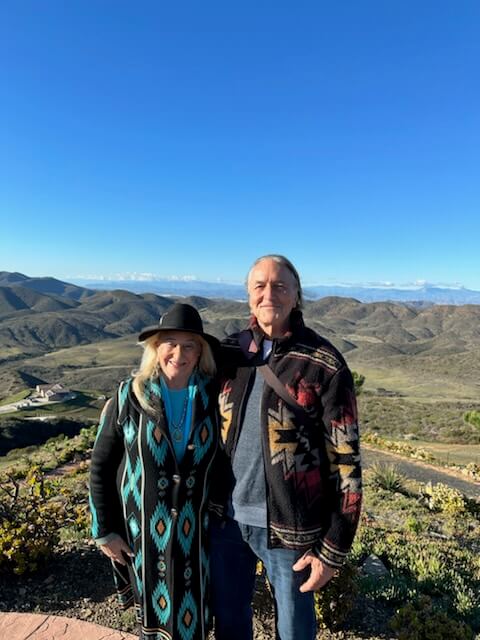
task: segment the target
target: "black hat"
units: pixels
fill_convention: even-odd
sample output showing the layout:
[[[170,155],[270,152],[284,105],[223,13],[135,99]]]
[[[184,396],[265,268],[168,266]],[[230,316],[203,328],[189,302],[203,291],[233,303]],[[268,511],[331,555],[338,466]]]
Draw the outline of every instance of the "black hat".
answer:
[[[217,349],[219,345],[219,341],[215,337],[204,332],[201,318],[197,310],[190,304],[176,303],[162,315],[157,326],[148,327],[141,332],[138,339],[141,342],[155,334],[164,331],[183,331],[193,333],[199,335],[206,340],[213,349]]]

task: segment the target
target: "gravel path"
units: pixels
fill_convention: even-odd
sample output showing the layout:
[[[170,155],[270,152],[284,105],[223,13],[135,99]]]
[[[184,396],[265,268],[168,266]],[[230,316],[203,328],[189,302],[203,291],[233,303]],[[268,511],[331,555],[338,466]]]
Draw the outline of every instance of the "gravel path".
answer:
[[[392,453],[369,448],[365,446],[362,449],[362,459],[365,467],[367,468],[378,462],[395,465],[399,471],[409,478],[421,482],[443,483],[458,490],[470,498],[480,499],[480,483],[460,478],[436,467],[408,459]]]

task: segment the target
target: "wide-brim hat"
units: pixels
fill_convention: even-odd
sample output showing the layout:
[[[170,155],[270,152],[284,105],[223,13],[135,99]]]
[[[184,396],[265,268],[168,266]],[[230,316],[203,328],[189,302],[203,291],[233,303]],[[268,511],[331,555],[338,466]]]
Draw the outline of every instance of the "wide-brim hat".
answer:
[[[202,320],[199,313],[193,306],[183,303],[176,303],[160,317],[158,325],[145,328],[139,335],[138,339],[141,343],[153,335],[166,331],[183,331],[199,335],[215,350],[220,346],[219,340],[213,336],[204,332]]]

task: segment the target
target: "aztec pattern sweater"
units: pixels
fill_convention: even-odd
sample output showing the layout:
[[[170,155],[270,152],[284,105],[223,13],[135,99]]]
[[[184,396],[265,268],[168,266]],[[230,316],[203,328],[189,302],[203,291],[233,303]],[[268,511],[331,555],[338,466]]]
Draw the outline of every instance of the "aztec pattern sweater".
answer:
[[[354,539],[360,514],[362,490],[356,401],[352,376],[342,356],[331,344],[305,325],[300,311],[293,311],[291,317],[292,330],[281,339],[274,340],[269,366],[289,392],[308,414],[303,418],[283,401],[268,384],[264,385],[261,407],[262,448],[267,488],[267,521],[269,545],[273,548],[290,548],[313,551],[322,561],[333,567],[340,567]],[[225,452],[230,459],[234,458],[247,400],[252,388],[253,368],[263,364],[260,354],[264,335],[253,316],[249,330],[260,353],[250,358],[246,357],[239,343],[240,333],[231,336],[223,341],[223,372],[220,397],[220,411],[222,419],[222,436]]]
[[[158,415],[155,419],[141,408],[132,389],[131,379],[121,383],[117,393],[107,404],[102,415],[91,461],[90,494],[93,537],[99,539],[115,532],[124,538],[135,554],[127,567],[112,562],[119,599],[124,609],[134,604],[143,639],[168,640],[206,640],[209,625],[207,599],[209,579],[206,506],[219,438],[217,401],[218,387],[197,375],[197,388],[193,406],[192,426],[184,457],[180,464],[176,459],[166,420],[160,385],[154,380],[144,389],[149,401],[158,406]]]

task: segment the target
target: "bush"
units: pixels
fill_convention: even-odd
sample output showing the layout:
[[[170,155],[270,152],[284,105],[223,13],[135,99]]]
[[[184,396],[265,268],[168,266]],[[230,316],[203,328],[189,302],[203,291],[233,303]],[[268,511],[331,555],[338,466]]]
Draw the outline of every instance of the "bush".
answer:
[[[352,371],[352,375],[354,383],[355,392],[357,396],[361,393],[365,380],[365,376],[355,371]]]
[[[465,422],[475,427],[480,429],[480,411],[473,410],[465,412],[463,416]]]
[[[392,492],[406,493],[405,484],[406,478],[398,470],[395,465],[382,463],[374,463],[371,468],[372,472],[371,483],[375,488],[380,488]]]
[[[400,640],[473,640],[473,634],[472,629],[461,621],[449,618],[445,612],[434,609],[430,598],[424,596],[400,608],[390,620],[390,626]]]
[[[467,510],[467,501],[461,492],[440,482],[433,485],[430,481],[424,487],[421,491],[422,498],[428,508],[432,511],[440,512],[452,517],[462,516]]]
[[[318,622],[321,628],[335,629],[344,623],[348,617],[354,605],[356,597],[358,593],[358,568],[352,563],[347,561],[339,571],[339,575],[331,579],[327,585],[315,594],[315,611]]]
[[[54,492],[52,483],[46,483],[38,467],[32,467],[26,476],[26,489],[20,490],[19,484],[12,478],[9,483],[1,483],[0,488],[1,493],[0,502],[0,571],[8,573],[21,574],[36,570],[41,562],[50,556],[59,539],[59,525],[62,509],[61,504],[50,499]]]

